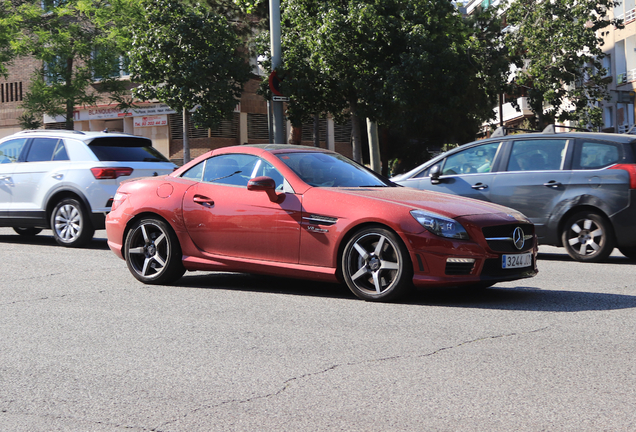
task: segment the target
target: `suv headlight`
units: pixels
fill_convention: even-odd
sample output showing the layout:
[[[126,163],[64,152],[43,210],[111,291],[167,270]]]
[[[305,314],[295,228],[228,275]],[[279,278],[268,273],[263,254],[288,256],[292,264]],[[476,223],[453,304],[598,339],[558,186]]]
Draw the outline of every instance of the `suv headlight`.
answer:
[[[410,213],[423,227],[432,233],[442,237],[458,239],[469,239],[468,234],[463,226],[458,222],[452,219],[430,212],[419,210],[412,210]]]

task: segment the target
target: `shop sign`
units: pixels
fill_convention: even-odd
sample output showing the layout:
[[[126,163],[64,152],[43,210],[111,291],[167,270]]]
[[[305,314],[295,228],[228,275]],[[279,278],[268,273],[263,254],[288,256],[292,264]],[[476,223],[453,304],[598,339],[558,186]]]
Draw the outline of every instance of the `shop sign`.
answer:
[[[134,127],[143,127],[164,126],[168,126],[168,119],[167,115],[154,115],[152,116],[146,116],[134,117]]]

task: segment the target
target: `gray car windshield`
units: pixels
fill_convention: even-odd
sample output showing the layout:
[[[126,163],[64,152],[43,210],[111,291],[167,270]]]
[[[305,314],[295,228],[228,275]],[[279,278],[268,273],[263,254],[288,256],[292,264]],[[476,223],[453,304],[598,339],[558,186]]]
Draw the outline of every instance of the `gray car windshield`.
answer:
[[[392,186],[392,184],[384,180],[369,170],[341,155],[315,152],[295,152],[291,153],[277,154],[278,158],[290,168],[304,181],[311,186],[326,187],[379,187]]]

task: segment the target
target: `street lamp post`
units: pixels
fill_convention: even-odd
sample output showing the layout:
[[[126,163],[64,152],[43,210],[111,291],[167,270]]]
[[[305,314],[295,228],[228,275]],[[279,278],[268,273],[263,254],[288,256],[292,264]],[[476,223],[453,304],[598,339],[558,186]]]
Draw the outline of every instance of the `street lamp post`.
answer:
[[[271,58],[271,66],[272,72],[282,63],[281,46],[281,36],[280,13],[280,0],[269,0],[270,24],[270,41],[272,57]],[[279,144],[285,143],[284,134],[284,122],[283,101],[272,100],[272,118],[273,139],[274,143]]]

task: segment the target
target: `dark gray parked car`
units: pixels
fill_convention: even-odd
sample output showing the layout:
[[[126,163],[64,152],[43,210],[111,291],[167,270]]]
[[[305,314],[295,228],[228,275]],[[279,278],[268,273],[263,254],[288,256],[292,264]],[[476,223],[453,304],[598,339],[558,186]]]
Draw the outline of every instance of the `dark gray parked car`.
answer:
[[[525,214],[535,225],[540,244],[565,247],[570,256],[579,261],[596,262],[606,259],[616,246],[627,257],[636,259],[636,135],[583,132],[554,133],[554,127],[548,127],[544,132],[507,135],[500,128],[491,138],[466,144],[445,153],[404,174],[391,178],[395,182],[405,186],[460,195],[492,202],[516,209]]]

